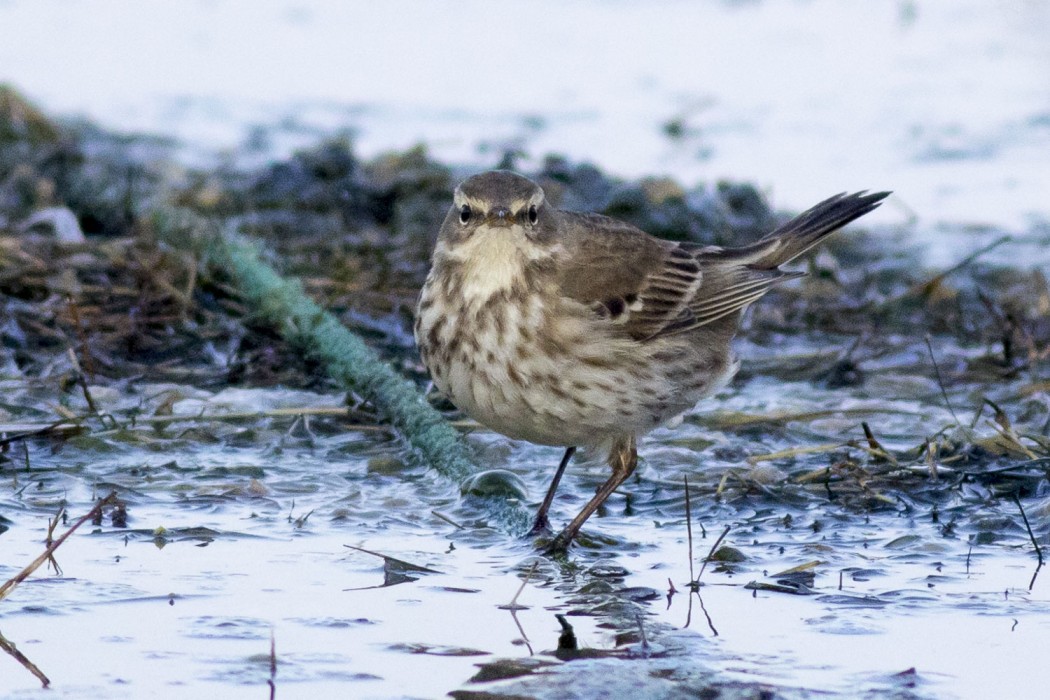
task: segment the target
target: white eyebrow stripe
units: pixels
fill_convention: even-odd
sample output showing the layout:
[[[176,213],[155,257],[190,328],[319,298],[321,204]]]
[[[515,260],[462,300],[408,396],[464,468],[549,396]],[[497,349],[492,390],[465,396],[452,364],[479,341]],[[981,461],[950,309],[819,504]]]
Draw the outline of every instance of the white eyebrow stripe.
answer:
[[[453,205],[458,208],[467,205],[477,211],[484,213],[488,212],[492,204],[489,200],[481,199],[463,193],[461,189],[457,188],[454,192],[453,197]],[[542,190],[534,193],[528,197],[516,199],[511,202],[509,207],[513,215],[517,215],[524,211],[529,207],[534,205],[538,206],[545,202],[545,196]]]

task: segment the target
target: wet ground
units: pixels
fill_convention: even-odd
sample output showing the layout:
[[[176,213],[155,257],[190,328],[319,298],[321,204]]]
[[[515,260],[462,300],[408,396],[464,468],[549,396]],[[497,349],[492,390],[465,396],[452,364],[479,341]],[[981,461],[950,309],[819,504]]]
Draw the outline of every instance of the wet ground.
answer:
[[[273,680],[279,692],[383,697],[600,695],[611,687],[660,698],[719,691],[729,697],[824,692],[980,697],[993,685],[1022,692],[1050,624],[1046,577],[1038,577],[1036,545],[1048,546],[1048,292],[1042,272],[986,264],[977,257],[945,269],[925,269],[895,230],[843,234],[810,262],[811,277],[771,295],[750,314],[739,348],[745,366],[738,380],[675,427],[643,440],[641,470],[590,523],[567,560],[548,559],[489,520],[474,500],[412,456],[369,402],[339,387],[301,350],[260,323],[224,274],[155,239],[143,214],[163,196],[209,215],[232,217],[276,251],[280,266],[409,376],[426,383],[408,337],[413,296],[424,272],[436,201],[446,201],[454,175],[418,151],[363,163],[344,142],[326,143],[285,162],[241,174],[185,173],[173,182],[103,132],[64,130],[9,94],[23,116],[6,148],[24,158],[8,183],[37,182],[37,188],[5,189],[11,220],[24,223],[39,190],[74,207],[87,240],[58,243],[59,217],[9,227],[4,243],[2,579],[10,578],[42,552],[49,521],[65,506],[60,531],[112,490],[120,503],[64,543],[51,562],[2,600],[0,630],[65,696],[131,697],[193,693],[257,696]],[[563,201],[614,212],[650,228],[717,242],[755,235],[778,218],[746,184],[685,191],[668,181],[621,182],[563,160],[551,159],[537,175]],[[461,422],[480,464],[517,475],[533,508],[559,455],[490,434]],[[553,511],[555,522],[566,521],[606,473],[586,460],[572,468]],[[40,693],[38,680],[7,658],[2,691],[15,697]],[[561,649],[558,613],[572,626],[578,650]],[[134,174],[128,189],[105,187],[121,166]],[[725,527],[730,529],[701,576],[700,570]]]
[[[844,692],[897,690],[922,696],[982,697],[991,692],[1026,693],[1050,630],[1050,592],[1015,502],[1001,493],[1016,486],[1044,549],[1047,545],[1046,460],[1003,459],[1004,473],[971,459],[930,469],[881,469],[847,446],[766,462],[760,456],[780,448],[863,440],[859,419],[877,426],[887,447],[921,444],[926,428],[953,422],[924,381],[916,396],[873,400],[864,389],[835,390],[754,377],[721,394],[716,406],[644,441],[641,473],[587,527],[584,542],[563,562],[536,556],[530,544],[486,527],[454,486],[405,461],[402,448],[381,430],[356,431],[343,419],[324,415],[341,397],[276,389],[208,391],[139,384],[133,393],[94,389],[99,408],[125,425],[117,430],[89,423],[81,436],[19,442],[4,465],[4,579],[42,552],[47,523],[63,503],[77,516],[100,494],[118,491],[128,523],[88,526],[56,552],[61,571],[41,570],[3,602],[0,630],[48,676],[59,696],[135,697],[192,693],[258,697],[270,677],[270,637],[276,649],[278,694],[437,697],[457,687],[539,697],[595,697],[605,682],[675,697],[712,684],[747,693],[757,687]],[[556,454],[480,433],[473,439],[491,465],[518,473],[536,501]],[[605,476],[600,467],[575,467],[554,510],[561,522]],[[611,657],[558,662],[556,613],[567,615],[581,647]],[[76,400],[8,379],[6,407],[53,401],[84,412]],[[128,406],[145,416],[175,393],[172,415],[186,422],[127,427]],[[3,684],[8,696],[33,695],[34,679],[7,658]],[[274,406],[317,416],[205,421],[195,416],[258,412]],[[497,683],[467,683],[499,659],[492,674],[556,673]],[[726,526],[730,531],[692,594],[688,583]],[[690,566],[683,477],[690,475],[694,562]],[[389,555],[432,571],[391,564],[347,545]],[[506,609],[526,576],[516,612]],[[1046,403],[1037,401],[1036,422],[1047,420]]]
[[[244,95],[202,111],[193,97],[152,131],[187,136],[203,123],[267,122],[222,159],[199,153],[217,142],[132,136],[56,118],[15,91],[0,91],[0,586],[45,551],[49,522],[62,510],[56,538],[111,491],[117,502],[66,540],[48,563],[0,599],[0,640],[24,654],[0,653],[0,697],[244,696],[361,697],[696,697],[825,696],[976,697],[1030,695],[1050,634],[1050,586],[1038,554],[1050,552],[1050,251],[1038,144],[1045,142],[1047,103],[1031,67],[1044,53],[1045,2],[994,13],[979,3],[955,3],[953,12],[910,3],[873,3],[866,26],[872,43],[904,42],[907,51],[861,70],[874,102],[898,105],[872,123],[857,120],[849,89],[827,107],[823,129],[800,128],[820,87],[749,102],[716,81],[711,107],[659,65],[642,65],[613,112],[601,96],[615,93],[597,77],[544,121],[528,120],[528,105],[506,104],[502,122],[473,108],[435,113],[363,84],[376,101],[343,122],[303,94],[306,125],[260,117],[258,96]],[[540,556],[530,540],[509,536],[476,500],[417,459],[370,401],[332,380],[312,354],[262,321],[226,272],[156,236],[149,212],[173,205],[236,224],[267,247],[265,258],[425,390],[410,334],[413,303],[451,187],[464,172],[502,160],[527,171],[566,207],[605,211],[660,235],[720,243],[754,240],[786,214],[851,183],[833,178],[848,170],[861,186],[893,186],[902,194],[797,267],[812,274],[771,294],[751,311],[738,344],[744,367],[734,383],[672,427],[643,439],[639,471],[590,522],[566,560]],[[768,28],[809,18],[845,23],[830,3],[722,3],[702,18],[683,5],[682,32],[704,20],[701,46],[724,56],[732,36],[785,37]],[[488,434],[432,395],[498,482],[520,483],[530,511],[542,495],[560,453]],[[607,475],[603,466],[579,460],[571,466],[551,516],[565,523]],[[813,194],[782,169],[793,154],[770,155],[773,143],[807,152]],[[319,4],[283,19],[278,28],[338,26]],[[840,56],[844,47],[794,38],[787,72],[814,58],[802,45]],[[406,151],[420,123],[458,135]],[[951,110],[962,94],[987,97],[983,110]],[[622,3],[608,21],[638,24],[633,3]],[[0,18],[24,18],[27,3],[0,3]],[[635,34],[640,45],[670,40],[651,26]],[[237,19],[240,4],[194,7]],[[359,131],[356,143],[330,135],[348,124]],[[589,149],[620,133],[624,149]],[[29,663],[51,681],[45,692]],[[775,209],[762,192],[774,182]]]

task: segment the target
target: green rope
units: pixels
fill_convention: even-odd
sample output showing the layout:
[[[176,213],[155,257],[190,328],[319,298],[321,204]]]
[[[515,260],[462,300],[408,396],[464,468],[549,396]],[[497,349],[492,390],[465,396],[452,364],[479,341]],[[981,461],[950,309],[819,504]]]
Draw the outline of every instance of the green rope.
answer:
[[[259,316],[278,329],[287,340],[300,346],[324,364],[329,374],[337,381],[371,400],[422,459],[444,477],[458,485],[481,470],[473,461],[459,435],[425,400],[413,383],[401,376],[378,356],[364,341],[348,330],[331,314],[325,311],[306,295],[298,282],[284,279],[261,260],[261,246],[232,229],[222,232],[216,224],[185,210],[161,209],[153,214],[154,229],[161,239],[178,248],[191,250],[231,276]],[[502,530],[515,535],[522,534],[530,524],[524,504],[508,496],[491,495],[474,497],[476,502]]]

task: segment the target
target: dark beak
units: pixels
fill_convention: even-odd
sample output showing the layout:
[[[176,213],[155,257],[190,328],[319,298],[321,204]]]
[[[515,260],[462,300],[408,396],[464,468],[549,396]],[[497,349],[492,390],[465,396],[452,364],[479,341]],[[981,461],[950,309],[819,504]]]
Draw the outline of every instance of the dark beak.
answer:
[[[490,224],[496,226],[503,226],[508,227],[512,225],[514,220],[508,207],[496,207],[490,211],[487,218]]]

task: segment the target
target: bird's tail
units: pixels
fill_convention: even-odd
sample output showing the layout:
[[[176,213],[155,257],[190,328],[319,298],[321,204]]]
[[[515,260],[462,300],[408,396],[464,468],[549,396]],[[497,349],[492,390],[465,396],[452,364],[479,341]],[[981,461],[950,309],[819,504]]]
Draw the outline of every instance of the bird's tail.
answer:
[[[797,257],[816,245],[825,237],[878,207],[891,192],[866,193],[862,191],[854,194],[841,193],[823,201],[785,223],[757,242],[732,252],[740,254],[736,262],[758,269],[773,269]]]
[[[877,208],[890,193],[884,192],[848,194],[844,192],[823,200],[820,204],[808,209],[749,246],[758,255],[751,263],[754,268],[771,270],[811,249],[826,236],[836,232],[850,222]]]
[[[802,277],[805,273],[778,270],[778,266],[795,258],[819,243],[823,238],[876,208],[891,193],[883,192],[871,194],[862,192],[849,195],[839,194],[820,203],[789,221],[755,243],[739,248],[704,247],[695,253],[702,267],[702,284],[689,306],[689,315],[673,326],[675,330],[686,330],[713,323],[736,313],[760,298],[772,287],[787,280]]]

